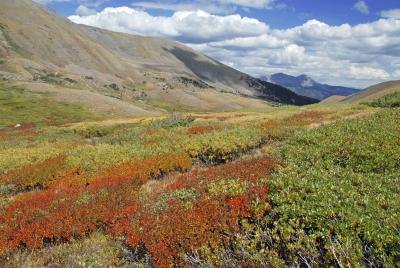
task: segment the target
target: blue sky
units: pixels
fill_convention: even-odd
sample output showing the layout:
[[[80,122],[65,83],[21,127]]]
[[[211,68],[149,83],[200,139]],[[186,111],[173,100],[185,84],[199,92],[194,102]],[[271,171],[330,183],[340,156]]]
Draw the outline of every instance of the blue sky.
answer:
[[[360,87],[387,80],[400,79],[400,0],[342,0],[328,1],[306,0],[197,0],[188,1],[168,0],[161,1],[153,0],[132,1],[132,0],[34,0],[47,6],[75,22],[128,33],[167,38],[182,42],[215,58],[233,67],[256,76],[278,72],[284,72],[294,75],[305,73],[322,82]]]
[[[265,22],[272,27],[282,29],[295,26],[303,23],[311,18],[320,20],[332,25],[336,25],[346,23],[354,24],[370,22],[379,19],[379,13],[383,10],[387,10],[400,8],[400,0],[377,0],[365,1],[369,8],[369,14],[365,14],[361,13],[354,8],[354,4],[358,1],[344,0],[325,1],[321,0],[283,0],[278,3],[287,6],[270,9],[244,8],[237,5],[234,13],[238,13],[244,16],[255,18]],[[145,2],[143,1],[123,0],[97,1],[82,1],[88,3],[87,6],[94,8],[100,11],[106,7],[132,6],[136,3]],[[79,5],[79,1],[69,1],[61,2],[56,1],[47,5],[64,16],[74,15],[76,10]],[[148,9],[150,14],[162,16],[170,16],[173,11],[154,9]],[[172,3],[185,3],[194,1],[169,1]],[[168,1],[154,1],[155,3],[159,2],[164,3]]]

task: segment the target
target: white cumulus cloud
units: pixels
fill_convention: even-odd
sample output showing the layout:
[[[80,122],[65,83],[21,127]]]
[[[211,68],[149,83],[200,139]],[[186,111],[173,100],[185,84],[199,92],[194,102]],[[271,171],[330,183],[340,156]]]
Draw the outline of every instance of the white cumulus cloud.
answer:
[[[207,42],[225,40],[240,37],[245,37],[258,36],[268,31],[268,27],[263,23],[255,19],[243,17],[239,15],[217,16],[200,10],[196,11],[180,11],[176,12],[170,17],[159,17],[153,16],[146,12],[127,7],[119,7],[117,8],[107,8],[97,14],[85,16],[74,15],[68,18],[73,22],[87,25],[96,26],[107,29],[117,31],[150,36],[173,38],[185,42]]]
[[[183,42],[194,48],[235,68],[253,75],[263,75],[278,72],[285,72],[297,75],[303,73],[309,74],[322,82],[364,87],[374,83],[396,78],[400,66],[400,19],[383,17],[375,21],[356,25],[345,24],[339,25],[331,25],[315,19],[310,20],[301,25],[286,29],[271,29],[267,24],[256,19],[248,18],[237,15],[213,15],[202,10],[176,11],[170,16],[154,16],[145,11],[127,7],[107,8],[95,14],[70,16],[71,21],[121,32],[149,36],[164,37]]]
[[[399,80],[400,80],[400,69],[399,69],[395,71],[394,71],[392,75],[393,78]]]
[[[84,16],[93,15],[97,13],[98,12],[94,9],[89,8],[83,5],[79,5],[75,12],[76,12],[76,14],[80,16]]]
[[[385,18],[387,18],[400,19],[400,9],[393,9],[389,10],[385,10],[381,12],[381,16]]]
[[[245,7],[258,8],[271,8],[274,1],[275,0],[218,0],[220,3],[225,4],[232,4],[241,6]]]
[[[363,14],[367,14],[366,15],[370,13],[369,7],[366,3],[365,1],[361,0],[357,2],[356,2],[354,6],[354,9],[358,11]]]
[[[146,9],[159,9],[164,10],[183,11],[196,10],[200,9],[214,14],[231,14],[235,12],[238,8],[249,9],[247,8],[262,9],[267,9],[283,7],[284,5],[281,3],[277,3],[276,0],[208,0],[178,1],[169,1],[148,1],[134,2],[132,6],[141,8]]]

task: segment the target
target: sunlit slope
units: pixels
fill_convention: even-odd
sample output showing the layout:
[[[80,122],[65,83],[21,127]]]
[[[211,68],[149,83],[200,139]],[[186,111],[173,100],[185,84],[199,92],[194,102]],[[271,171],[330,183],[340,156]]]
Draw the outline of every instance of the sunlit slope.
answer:
[[[399,92],[400,90],[400,80],[396,80],[398,81],[390,81],[371,86],[358,93],[348,97],[343,100],[345,102],[361,102],[370,101],[384,96],[394,92]]]

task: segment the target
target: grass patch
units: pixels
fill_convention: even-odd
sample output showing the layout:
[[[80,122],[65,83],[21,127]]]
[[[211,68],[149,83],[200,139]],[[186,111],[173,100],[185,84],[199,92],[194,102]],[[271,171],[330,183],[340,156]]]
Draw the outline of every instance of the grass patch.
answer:
[[[23,123],[29,123],[37,125],[58,125],[67,123],[84,121],[89,120],[95,120],[96,116],[84,108],[78,105],[57,102],[43,95],[32,93],[16,87],[12,87],[4,84],[0,84],[0,114],[2,115],[0,118],[0,128]]]

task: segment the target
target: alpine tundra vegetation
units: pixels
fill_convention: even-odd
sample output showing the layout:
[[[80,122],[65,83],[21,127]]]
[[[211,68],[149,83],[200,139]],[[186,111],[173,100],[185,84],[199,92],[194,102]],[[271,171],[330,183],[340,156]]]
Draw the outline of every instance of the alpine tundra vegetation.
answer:
[[[280,0],[242,1],[158,1],[24,0],[0,0],[0,267],[381,267],[400,267],[400,80],[400,13],[396,1],[358,1],[338,0],[334,3]]]

